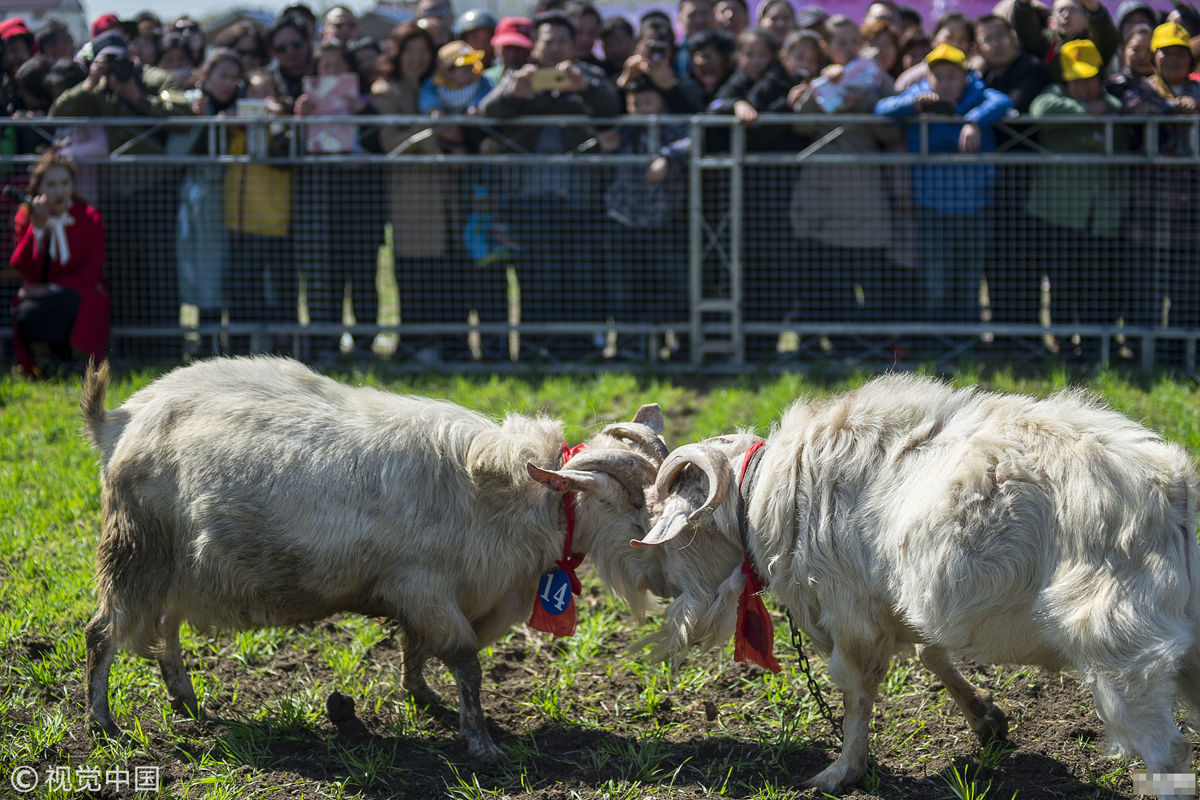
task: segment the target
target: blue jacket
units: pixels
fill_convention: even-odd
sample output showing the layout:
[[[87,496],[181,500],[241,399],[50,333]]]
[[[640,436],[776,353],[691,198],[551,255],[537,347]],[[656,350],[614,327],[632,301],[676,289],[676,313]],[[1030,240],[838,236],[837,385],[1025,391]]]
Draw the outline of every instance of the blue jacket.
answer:
[[[978,164],[934,164],[918,164],[911,170],[914,199],[924,207],[946,214],[961,215],[974,215],[991,203],[995,177],[995,166]],[[981,152],[992,152],[995,148],[993,125],[1007,115],[1014,105],[1006,94],[986,87],[981,78],[973,71],[968,77],[966,88],[955,109],[955,114],[980,126],[982,135]],[[875,114],[891,117],[917,117],[915,100],[921,94],[932,90],[927,78],[900,94],[880,100],[875,107]],[[962,123],[936,123],[929,126],[929,153],[957,153]],[[920,152],[920,125],[908,124],[907,135],[910,152]]]

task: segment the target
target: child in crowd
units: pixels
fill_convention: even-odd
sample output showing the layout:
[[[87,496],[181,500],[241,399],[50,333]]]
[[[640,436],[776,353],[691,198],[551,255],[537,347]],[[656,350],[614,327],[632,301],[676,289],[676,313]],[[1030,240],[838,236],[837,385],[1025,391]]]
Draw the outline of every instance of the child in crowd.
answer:
[[[463,41],[453,41],[438,49],[434,74],[422,85],[418,101],[420,111],[436,119],[443,116],[473,113],[475,107],[493,88],[492,83],[482,75],[484,51],[476,50]],[[452,152],[468,152],[477,150],[482,133],[477,127],[466,131],[458,126],[436,128],[437,137]]]
[[[715,29],[697,33],[689,39],[689,75],[700,87],[706,107],[716,97],[717,93],[733,71],[736,40],[734,35],[724,30]]]
[[[933,47],[931,35],[922,29],[915,28],[903,33],[899,47],[900,63],[902,73],[921,63]]]
[[[686,196],[685,165],[691,143],[687,125],[665,125],[658,127],[658,155],[646,168],[636,164],[617,166],[615,176],[604,195],[607,214],[615,227],[614,235],[603,237],[608,248],[606,262],[609,314],[618,321],[681,321],[687,317],[688,269],[684,231]],[[666,93],[649,77],[643,76],[625,86],[626,112],[635,115],[660,115],[666,110]],[[650,129],[647,125],[629,125],[607,131],[600,139],[601,149],[607,152],[642,154],[652,153]],[[647,275],[643,264],[656,264],[655,274]]]
[[[476,50],[463,41],[453,41],[438,49],[435,73],[426,80],[419,97],[419,109],[421,113],[433,116],[465,114],[493,89],[491,82],[482,75],[484,51]]]
[[[879,321],[885,308],[897,306],[897,298],[883,287],[885,251],[891,240],[891,220],[882,171],[878,164],[838,163],[803,167],[791,198],[789,222],[805,256],[800,261],[807,266],[793,311],[809,319],[840,321],[859,319]],[[873,60],[873,50],[864,48],[857,23],[841,14],[827,18],[822,28],[822,51],[829,62],[797,101],[794,110],[806,114],[869,113],[884,90],[884,73]],[[816,141],[838,126],[843,133],[822,146],[821,153],[855,155],[880,152],[880,135],[889,133],[885,126],[831,122],[805,125],[799,131]]]
[[[379,208],[377,174],[362,165],[334,165],[309,162],[298,172],[296,190],[296,260],[306,276],[306,296],[311,323],[343,324],[345,287],[350,284],[354,320],[359,324],[376,325],[378,313],[376,281],[378,250],[383,240],[383,224],[374,214]],[[343,95],[340,79],[324,101],[337,100],[344,104],[347,116],[360,114],[371,106],[358,94],[359,78],[345,44],[335,38],[320,43],[314,57],[315,78],[352,76],[351,87]],[[317,114],[317,100],[306,93],[297,99],[296,108],[299,117]],[[316,357],[335,355],[341,346],[354,344],[338,336],[324,348],[318,343]],[[348,148],[361,153],[360,128],[356,123],[345,124],[350,133]],[[335,141],[338,148],[347,146],[340,131],[330,131],[324,141]],[[315,92],[321,90],[319,82],[305,79]],[[308,133],[308,145],[311,152],[314,139],[311,127]],[[347,152],[330,148],[322,152]],[[341,123],[333,123],[329,128],[343,127]]]
[[[794,31],[788,35],[780,49],[779,55],[780,61],[793,83],[788,95],[787,107],[793,107],[814,78],[818,76],[824,63],[821,36],[818,32],[808,29]]]
[[[912,169],[912,191],[918,226],[918,252],[922,275],[922,303],[925,319],[940,322],[979,322],[980,265],[985,264],[990,246],[992,221],[990,211],[995,180],[995,166],[988,164],[964,163],[915,164]],[[1003,93],[986,87],[977,73],[967,71],[964,51],[946,42],[937,46],[925,60],[929,75],[900,95],[879,100],[874,113],[898,119],[928,113],[962,116],[966,121],[929,124],[928,145],[930,153],[958,152],[968,154],[995,150],[993,126],[1012,109],[1012,101]],[[921,151],[921,124],[907,125],[909,152]]]
[[[734,55],[735,70],[720,88],[709,106],[709,112],[735,115],[743,124],[752,128],[747,134],[747,147],[752,150],[788,149],[794,143],[789,127],[776,125],[765,129],[755,127],[759,113],[788,111],[787,97],[793,81],[778,59],[776,42],[770,33],[761,28],[753,28],[745,31],[737,37],[737,45]]]

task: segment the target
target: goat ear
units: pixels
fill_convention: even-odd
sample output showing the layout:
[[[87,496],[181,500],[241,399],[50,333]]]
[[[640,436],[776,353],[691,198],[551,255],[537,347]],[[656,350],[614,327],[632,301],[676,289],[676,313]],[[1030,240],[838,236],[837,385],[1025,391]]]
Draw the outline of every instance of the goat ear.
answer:
[[[532,463],[527,463],[527,470],[532,478],[556,494],[562,494],[569,491],[578,491],[583,488],[570,476],[557,472],[540,468]]]
[[[635,546],[660,545],[676,537],[691,525],[687,514],[674,514],[669,516],[663,516],[645,537],[641,540],[631,540],[630,545]]]
[[[527,463],[527,469],[533,479],[554,493],[559,495],[569,492],[587,492],[610,501],[623,489],[615,479],[605,473],[599,472],[566,470],[560,471],[544,470],[531,463]]]
[[[661,434],[665,427],[665,421],[661,411],[660,406],[656,403],[642,405],[631,422],[643,424],[652,430],[655,434]]]

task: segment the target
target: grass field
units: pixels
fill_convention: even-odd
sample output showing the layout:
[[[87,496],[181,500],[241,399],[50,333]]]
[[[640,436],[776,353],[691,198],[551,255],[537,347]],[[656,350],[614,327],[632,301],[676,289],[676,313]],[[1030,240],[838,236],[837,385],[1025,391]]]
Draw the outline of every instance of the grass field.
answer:
[[[385,621],[342,616],[314,625],[203,637],[184,627],[184,653],[207,718],[199,721],[172,717],[154,664],[122,654],[112,669],[113,715],[136,739],[130,746],[90,739],[83,725],[83,626],[94,611],[90,581],[99,528],[98,458],[79,434],[76,383],[34,384],[3,378],[0,389],[0,798],[18,796],[8,781],[20,768],[35,768],[41,783],[28,797],[314,798],[319,797],[589,798],[808,797],[801,783],[830,761],[837,744],[798,672],[785,621],[777,614],[777,651],[786,668],[778,677],[731,661],[730,649],[695,655],[673,673],[624,650],[640,634],[631,617],[587,573],[577,636],[555,642],[522,628],[483,654],[485,707],[494,737],[513,759],[513,769],[500,775],[471,774],[457,739],[457,706],[416,708],[399,687],[399,649]],[[871,770],[853,796],[892,798],[1120,797],[1132,794],[1131,764],[1104,756],[1102,725],[1073,678],[1026,669],[967,663],[967,674],[994,693],[1010,715],[1010,743],[980,750],[940,685],[912,660],[894,664],[875,711]],[[747,426],[763,434],[792,399],[861,383],[865,375],[822,386],[797,376],[707,384],[670,384],[610,373],[589,379],[388,378],[371,372],[339,378],[448,399],[487,413],[546,412],[565,421],[569,440],[578,441],[607,421],[626,419],[644,401],[663,405],[669,446]],[[1200,455],[1200,392],[1193,383],[1154,378],[1139,382],[1106,372],[1085,382],[1114,406]],[[959,374],[956,382],[1043,395],[1070,384],[1066,372],[1029,380],[980,370]],[[110,407],[157,376],[151,371],[119,376],[109,394]],[[333,723],[326,715],[326,698],[335,691],[355,699],[355,717]],[[822,661],[810,653],[817,678],[838,714],[841,698],[831,689]],[[444,670],[436,668],[430,685],[452,700],[455,688]],[[157,792],[135,792],[134,777],[160,784]],[[62,786],[46,787],[55,767]]]

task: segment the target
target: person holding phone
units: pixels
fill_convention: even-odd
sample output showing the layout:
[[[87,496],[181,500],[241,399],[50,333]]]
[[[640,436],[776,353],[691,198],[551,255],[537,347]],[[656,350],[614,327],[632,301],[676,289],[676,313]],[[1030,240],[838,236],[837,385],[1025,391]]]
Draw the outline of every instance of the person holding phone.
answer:
[[[12,301],[14,351],[21,366],[28,377],[47,377],[63,370],[80,370],[88,358],[103,359],[107,345],[112,304],[105,275],[105,236],[100,214],[75,193],[75,164],[54,149],[44,155],[33,169],[30,189],[34,194],[31,203],[20,206],[15,222],[17,243],[4,278],[19,276],[26,280]]]

